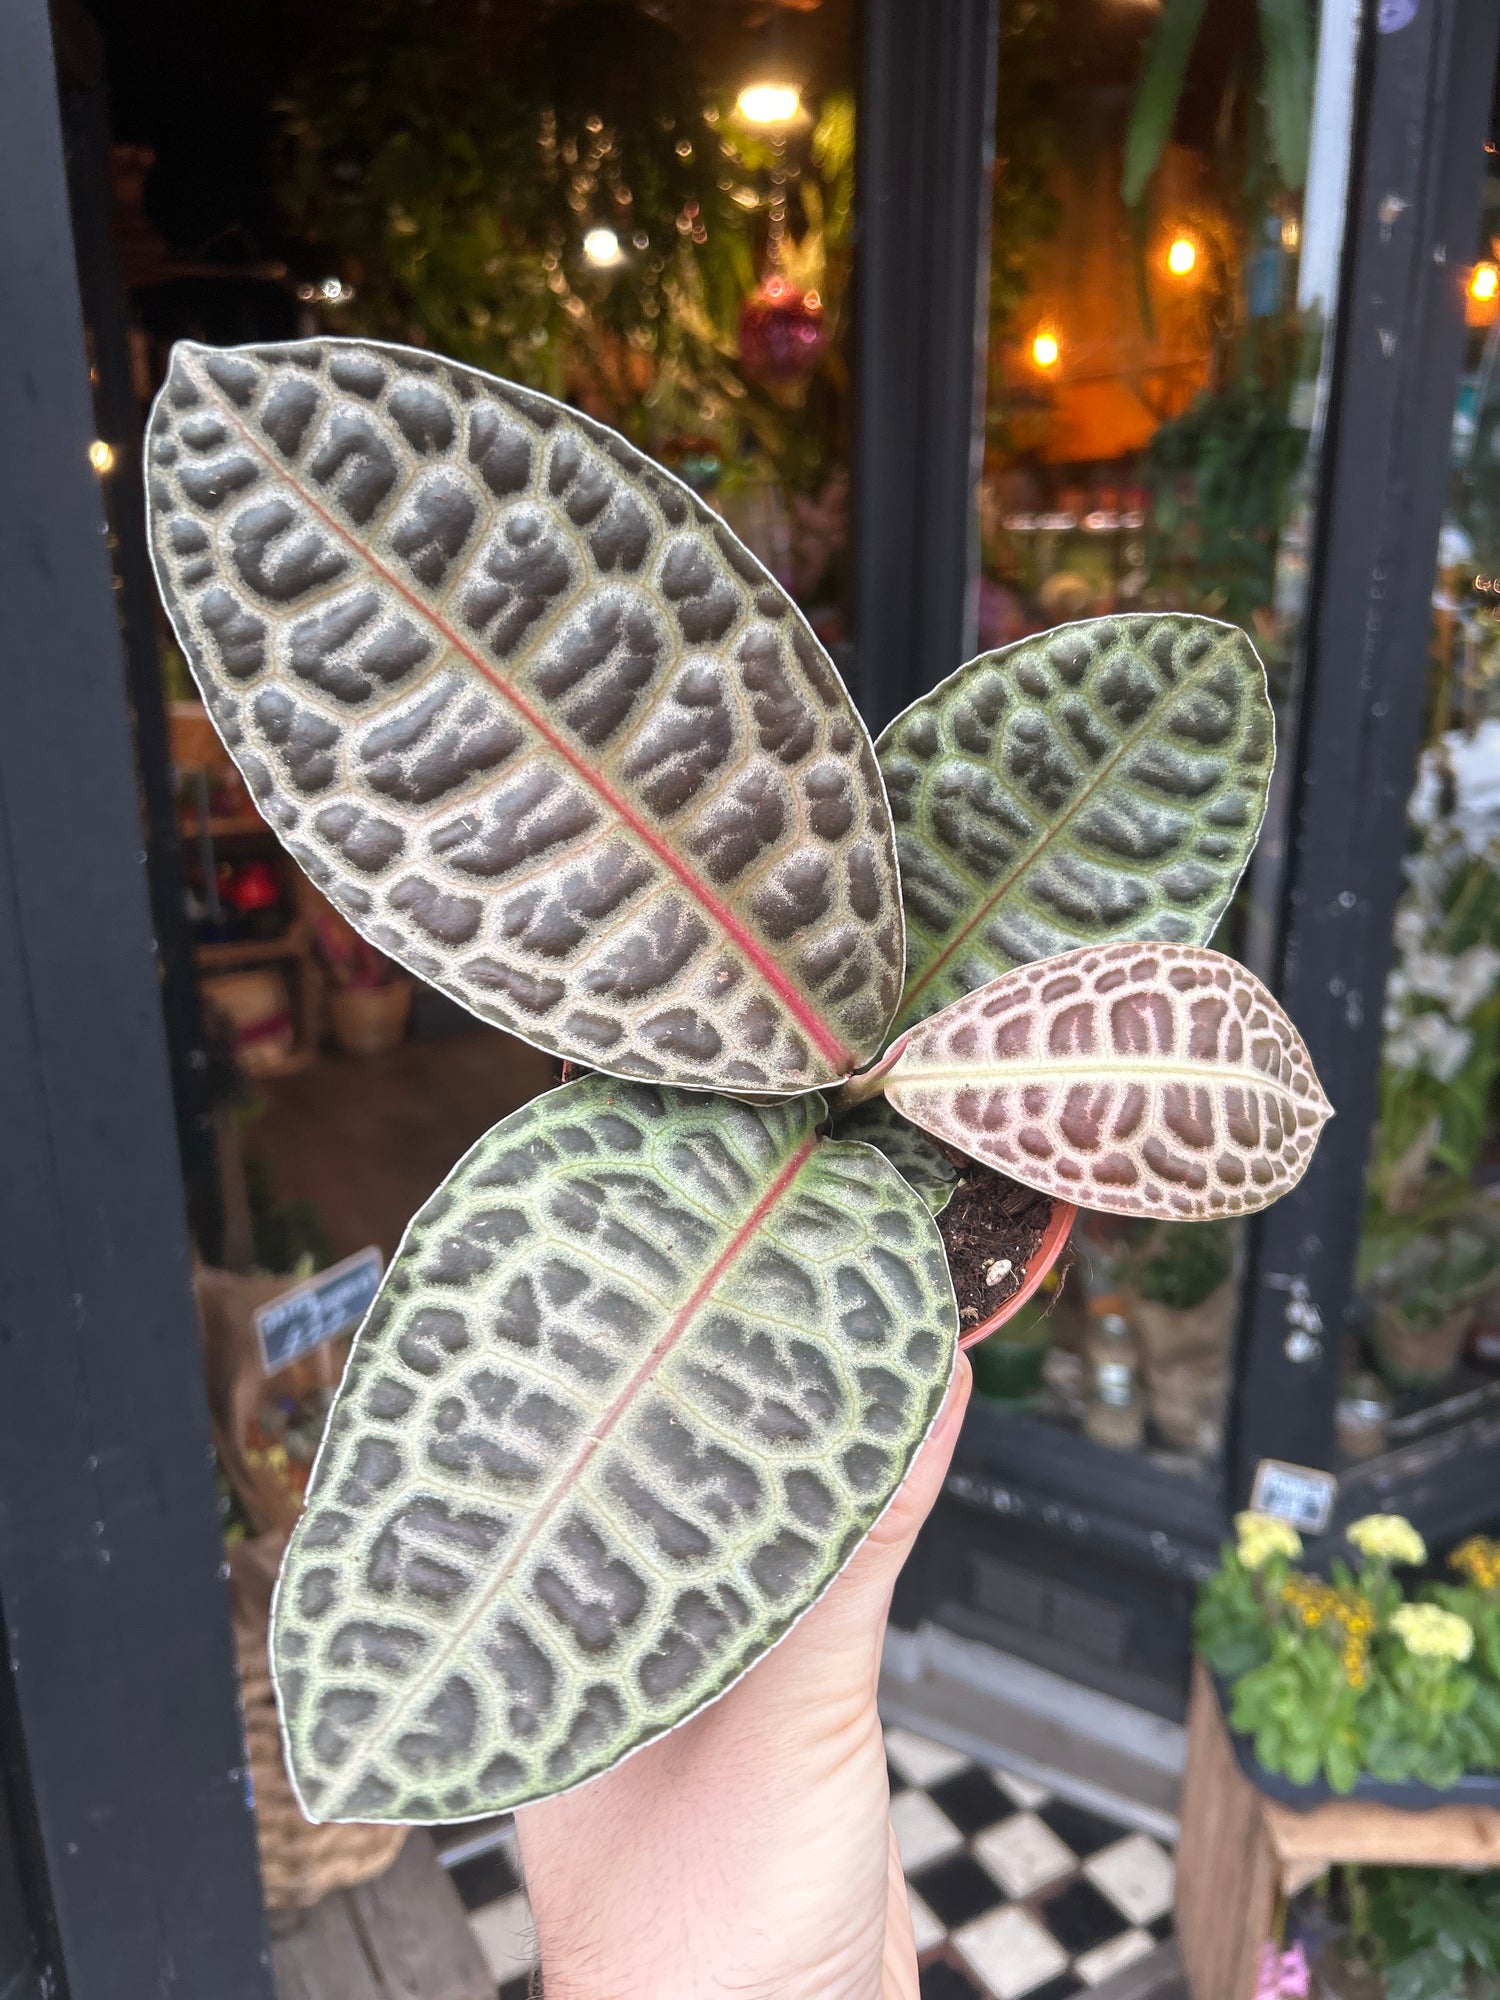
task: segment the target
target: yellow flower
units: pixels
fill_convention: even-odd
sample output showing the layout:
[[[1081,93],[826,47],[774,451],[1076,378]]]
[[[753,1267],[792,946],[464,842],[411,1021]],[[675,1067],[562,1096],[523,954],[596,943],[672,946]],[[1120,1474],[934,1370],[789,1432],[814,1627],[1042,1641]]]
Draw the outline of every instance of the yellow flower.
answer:
[[[1273,1554],[1293,1559],[1302,1553],[1302,1541],[1296,1529],[1274,1516],[1253,1511],[1244,1511],[1235,1516],[1239,1558],[1246,1568],[1258,1571]]]
[[[1500,1542],[1484,1536],[1473,1536],[1451,1551],[1448,1560],[1450,1566],[1467,1576],[1474,1586],[1483,1591],[1494,1591],[1500,1584]]]
[[[1367,1557],[1395,1564],[1418,1565],[1426,1561],[1426,1548],[1422,1538],[1409,1521],[1398,1515],[1372,1514],[1354,1522],[1345,1531],[1348,1540]]]
[[[1431,1603],[1402,1604],[1391,1615],[1390,1624],[1409,1652],[1419,1657],[1447,1659],[1463,1663],[1473,1651],[1474,1632],[1467,1620]]]

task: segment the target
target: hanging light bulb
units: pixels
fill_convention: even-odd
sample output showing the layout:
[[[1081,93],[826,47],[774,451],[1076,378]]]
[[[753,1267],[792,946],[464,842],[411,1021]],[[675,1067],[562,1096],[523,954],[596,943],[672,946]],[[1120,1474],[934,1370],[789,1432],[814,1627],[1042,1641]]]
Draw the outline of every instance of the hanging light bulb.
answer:
[[[751,124],[769,126],[783,125],[795,118],[801,106],[800,92],[795,85],[784,81],[760,80],[743,87],[738,96],[736,108],[741,117]]]
[[[1034,363],[1042,369],[1048,369],[1056,365],[1060,357],[1060,342],[1053,332],[1044,329],[1038,332],[1032,341],[1031,352]]]
[[[614,230],[606,226],[596,225],[586,232],[583,239],[583,252],[590,263],[602,268],[613,266],[621,260],[621,250],[619,240]]]
[[[1500,267],[1491,262],[1481,262],[1475,266],[1468,287],[1470,298],[1479,303],[1491,303],[1500,295]]]
[[[1168,272],[1177,277],[1187,277],[1196,266],[1198,253],[1196,244],[1188,235],[1178,235],[1170,244],[1167,252],[1166,261]]]
[[[116,456],[114,449],[109,443],[101,439],[94,439],[88,447],[89,462],[94,471],[102,476],[110,472],[114,467]]]

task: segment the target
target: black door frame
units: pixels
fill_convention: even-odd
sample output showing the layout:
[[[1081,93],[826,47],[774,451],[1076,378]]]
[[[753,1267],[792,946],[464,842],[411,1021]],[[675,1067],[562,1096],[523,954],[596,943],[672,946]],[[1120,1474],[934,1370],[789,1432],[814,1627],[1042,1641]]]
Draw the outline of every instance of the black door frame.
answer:
[[[0,729],[0,1657],[0,1767],[14,1867],[0,1890],[0,1961],[14,1993],[82,2000],[272,2000],[189,1268],[183,1193],[105,513],[87,452],[94,431],[49,26],[44,0],[14,0],[0,75],[0,423],[7,461],[0,489],[0,639],[6,717]]]

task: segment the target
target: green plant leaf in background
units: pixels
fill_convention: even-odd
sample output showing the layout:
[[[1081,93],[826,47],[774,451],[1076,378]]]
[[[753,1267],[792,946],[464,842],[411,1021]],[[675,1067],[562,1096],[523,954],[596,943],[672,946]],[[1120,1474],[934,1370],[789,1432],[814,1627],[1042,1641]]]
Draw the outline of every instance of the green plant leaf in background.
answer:
[[[1254,1212],[1282,1196],[1303,1174],[1330,1109],[1300,1037],[1267,989],[1236,961],[1200,947],[1126,942],[1081,950],[1019,969],[960,1000],[913,1030],[884,1081],[887,1099],[914,1124],[994,1169],[1056,1198],[1112,1213],[1191,1221]]]
[[[1086,620],[980,657],[921,698],[885,729],[877,746],[896,824],[907,925],[907,977],[896,1026],[907,1026],[1018,964],[1121,937],[1206,944],[1233,892],[1259,831],[1274,752],[1274,725],[1262,666],[1244,633],[1231,626],[1185,613]]]
[[[1133,208],[1140,200],[1171,135],[1187,67],[1204,16],[1205,0],[1166,0],[1145,54],[1125,136],[1121,186],[1123,200]]]
[[[374,944],[481,1016],[544,1048],[610,1072],[756,1095],[810,1089],[843,1078],[879,1048],[897,998],[903,953],[899,886],[889,814],[868,737],[831,663],[790,599],[699,499],[604,427],[535,393],[414,351],[363,341],[322,340],[228,351],[180,344],[151,419],[148,444],[154,563],[174,627],[215,721],[263,811],[300,865]]]
[[[1300,191],[1306,179],[1313,86],[1313,65],[1307,0],[1259,0],[1258,19],[1264,58],[1263,89],[1267,145],[1275,168],[1287,190]]]
[[[902,1116],[884,1098],[867,1101],[834,1122],[833,1136],[840,1140],[861,1142],[875,1146],[920,1196],[934,1215],[943,1212],[959,1181],[958,1170],[934,1142]]]
[[[764,1108],[593,1076],[548,1094],[502,1122],[469,1153],[414,1220],[355,1346],[281,1577],[273,1619],[273,1658],[293,1779],[310,1818],[431,1821],[489,1813],[568,1788],[682,1721],[737,1680],[824,1590],[893,1495],[937,1412],[953,1367],[958,1321],[941,1243],[928,1209],[875,1149],[819,1138],[825,1106],[816,1094]]]

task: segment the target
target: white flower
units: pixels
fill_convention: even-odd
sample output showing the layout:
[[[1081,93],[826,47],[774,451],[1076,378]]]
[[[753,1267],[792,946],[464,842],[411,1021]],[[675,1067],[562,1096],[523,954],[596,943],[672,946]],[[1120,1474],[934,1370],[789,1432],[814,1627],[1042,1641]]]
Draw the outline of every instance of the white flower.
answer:
[[[1462,1067],[1472,1047],[1472,1036],[1468,1030],[1454,1025],[1444,1015],[1434,1012],[1417,1015],[1405,1022],[1387,1041],[1383,1057],[1393,1068],[1426,1072],[1440,1082],[1451,1082]]]
[[[1470,855],[1482,856],[1493,841],[1500,838],[1500,718],[1486,718],[1471,735],[1461,731],[1448,732],[1442,740],[1456,790],[1453,823]]]
[[[1448,999],[1450,1015],[1456,1020],[1462,1020],[1491,995],[1500,976],[1500,952],[1490,945],[1476,944],[1458,955],[1452,962]]]

